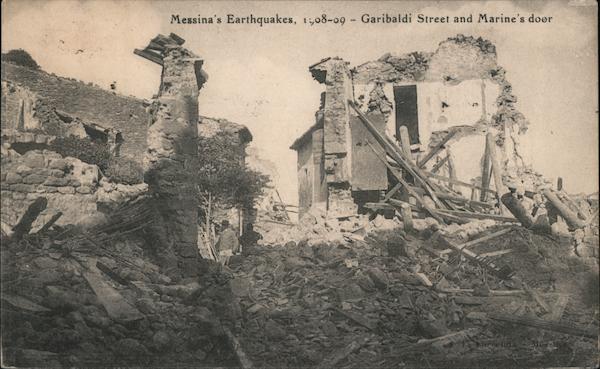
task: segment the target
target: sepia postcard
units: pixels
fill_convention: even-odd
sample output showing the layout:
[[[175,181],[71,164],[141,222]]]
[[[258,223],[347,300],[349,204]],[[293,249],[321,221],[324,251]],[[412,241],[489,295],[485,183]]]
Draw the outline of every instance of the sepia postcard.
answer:
[[[312,1],[6,0],[2,1],[1,102],[1,278],[1,367],[8,368],[470,368],[599,367],[599,232],[598,3],[592,0],[524,1]]]

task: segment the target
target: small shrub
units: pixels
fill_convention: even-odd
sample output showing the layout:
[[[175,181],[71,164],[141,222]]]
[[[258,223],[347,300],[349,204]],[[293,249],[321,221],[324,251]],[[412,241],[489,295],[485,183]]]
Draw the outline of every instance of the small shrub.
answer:
[[[130,159],[121,157],[116,157],[111,159],[106,170],[104,171],[104,175],[109,178],[112,182],[128,184],[130,185],[142,183],[144,179],[143,170],[140,164]]]
[[[15,49],[9,51],[1,56],[2,61],[5,61],[14,64],[34,69],[41,69],[37,63],[31,56],[29,53],[22,49]]]
[[[104,172],[108,167],[112,156],[107,144],[94,142],[86,138],[81,138],[74,136],[70,136],[66,137],[57,137],[54,142],[50,146],[50,150],[54,151],[64,156],[74,157],[88,164],[95,164]]]

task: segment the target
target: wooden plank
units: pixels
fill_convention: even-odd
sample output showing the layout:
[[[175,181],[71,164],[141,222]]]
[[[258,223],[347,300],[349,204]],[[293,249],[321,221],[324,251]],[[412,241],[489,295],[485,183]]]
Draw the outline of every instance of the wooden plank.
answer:
[[[481,179],[482,177],[482,187],[483,189],[480,193],[480,201],[486,201],[488,192],[485,190],[489,189],[490,179],[490,171],[491,169],[490,164],[490,160],[488,144],[486,139],[485,151],[484,153]]]
[[[135,308],[114,288],[107,282],[104,279],[101,273],[96,266],[96,258],[89,258],[87,265],[88,269],[84,270],[82,274],[94,292],[110,317],[114,320],[120,322],[129,322],[142,319],[144,316]]]
[[[240,365],[241,369],[248,369],[254,367],[252,362],[248,356],[243,350],[239,341],[231,331],[228,327],[223,326],[223,330],[227,338],[232,349],[236,356],[237,360]]]
[[[424,168],[428,161],[432,158],[443,148],[446,143],[455,136],[457,132],[458,131],[454,130],[450,132],[446,135],[446,136],[419,161],[418,166],[420,168]]]
[[[402,125],[399,129],[401,148],[403,151],[406,157],[409,161],[414,162],[410,146],[410,139],[408,129],[405,125]]]
[[[496,146],[494,136],[491,132],[488,132],[486,136],[486,143],[488,147],[488,151],[491,163],[492,163],[492,173],[494,178],[494,182],[496,189],[497,196],[499,197],[508,191],[507,187],[503,184],[502,177],[502,168],[498,157],[496,153]],[[500,210],[504,213],[503,209]]]
[[[378,153],[370,142],[367,142],[368,144],[378,156],[382,162],[386,165],[392,174],[397,179],[399,183],[401,183],[410,194],[412,196],[416,199],[419,204],[425,208],[430,215],[441,223],[445,223],[442,218],[442,217],[437,214],[434,208],[432,208],[424,202],[420,195],[415,192],[403,179],[401,174],[397,172],[397,170],[387,163],[387,158],[383,157]]]
[[[448,159],[449,157],[447,168],[448,166],[448,175],[451,180],[456,180],[456,170],[454,161],[451,154],[450,147],[446,148],[447,154]],[[452,191],[453,185],[450,181],[449,187]]]
[[[389,204],[385,203],[374,203],[370,202],[364,204],[364,207],[374,210],[394,210],[397,209],[393,206]]]
[[[551,189],[545,189],[541,191],[548,200],[557,210],[564,219],[571,229],[576,229],[585,227],[586,222],[578,218],[577,214],[570,210],[567,205],[565,205]]]
[[[439,201],[426,177],[416,165],[412,165],[404,156],[401,150],[397,148],[395,144],[390,140],[388,136],[379,132],[374,124],[370,122],[368,118],[362,113],[352,100],[348,100],[348,104],[353,108],[361,120],[375,139],[385,150],[387,154],[399,164],[418,182],[419,182],[432,198],[435,203],[440,207],[444,207]],[[377,152],[368,141],[373,151]],[[389,167],[385,158],[383,161]]]
[[[426,176],[432,178],[443,181],[459,185],[470,188],[478,189],[479,190],[488,192],[495,195],[497,193],[493,190],[489,189],[484,189],[483,187],[474,185],[455,179],[453,179],[435,174],[430,172],[424,171],[422,171]]]
[[[477,254],[472,251],[455,244],[444,237],[444,236],[438,229],[432,236],[430,240],[434,241],[439,240],[442,245],[449,247],[458,251],[464,255],[469,259],[485,267],[490,269],[496,273],[498,273],[503,279],[505,276],[505,272],[509,272],[499,267],[492,262],[487,261],[483,262],[483,259]]]
[[[12,232],[11,239],[14,241],[19,241],[22,237],[30,232],[32,225],[38,217],[42,211],[46,209],[48,201],[45,197],[38,197],[30,204],[25,212],[22,216],[17,224],[12,228]]]
[[[466,198],[456,195],[438,192],[436,192],[436,194],[439,198],[456,202],[463,204],[469,205],[473,205],[485,208],[491,209],[495,208],[495,206],[489,203],[466,199]]]
[[[561,323],[549,321],[540,318],[517,316],[513,314],[509,314],[497,312],[487,314],[489,318],[500,321],[551,331],[577,336],[581,336],[596,339],[598,338],[598,327],[596,326],[585,328],[579,327],[571,323]]]
[[[556,302],[553,304],[552,311],[549,316],[544,319],[555,322],[560,320],[562,317],[569,301],[569,295],[562,293],[558,294]]]
[[[437,173],[446,162],[448,162],[449,158],[449,156],[448,155],[434,165],[431,170],[431,173]]]
[[[395,193],[402,188],[402,184],[401,183],[397,183],[391,190],[387,192],[383,200],[383,202],[385,202],[389,200]]]
[[[13,295],[3,292],[0,297],[3,301],[16,308],[28,311],[37,313],[50,312],[51,310],[25,298],[17,295]]]
[[[373,136],[358,117],[351,115],[349,120],[351,136],[351,152],[352,158],[351,169],[352,177],[350,181],[353,189],[358,191],[379,190],[386,190],[388,187],[388,176],[386,168],[372,151],[365,143],[369,141],[373,143],[379,153],[385,153],[385,151],[377,142]],[[380,114],[375,114],[369,113],[369,120],[376,128],[380,134],[384,134],[385,128],[385,118]]]
[[[353,341],[339,350],[334,352],[327,358],[322,361],[317,368],[323,369],[330,368],[334,368],[339,366],[337,365],[349,356],[349,355],[358,350],[365,345],[368,341],[369,337],[364,337],[356,341]]]
[[[411,207],[408,205],[402,205],[401,208],[401,214],[405,232],[410,232],[414,230],[412,212]]]
[[[448,214],[466,218],[477,219],[488,219],[495,220],[501,222],[520,223],[516,218],[492,214],[488,214],[471,212],[455,210],[449,210],[435,209],[434,211],[439,214]]]
[[[158,54],[145,50],[135,49],[133,53],[144,58],[150,61],[160,65],[161,65],[162,67],[163,63],[162,57]]]
[[[462,248],[467,248],[480,243],[483,242],[488,241],[495,238],[508,233],[512,231],[514,229],[512,228],[507,228],[490,234],[486,236],[478,238],[479,239],[472,240],[463,244],[459,245]]]
[[[522,290],[489,290],[490,296],[506,296],[523,295],[527,295],[526,291]],[[456,293],[474,293],[474,289],[449,288],[436,288],[436,290],[443,293],[447,293],[451,294]]]
[[[54,225],[57,220],[63,215],[63,213],[59,211],[51,217],[51,219],[39,229],[36,233],[42,233],[44,232]]]
[[[501,250],[485,253],[480,254],[480,257],[484,258],[489,257],[494,257],[504,255],[510,253],[514,251],[513,249],[503,249],[505,250]]]

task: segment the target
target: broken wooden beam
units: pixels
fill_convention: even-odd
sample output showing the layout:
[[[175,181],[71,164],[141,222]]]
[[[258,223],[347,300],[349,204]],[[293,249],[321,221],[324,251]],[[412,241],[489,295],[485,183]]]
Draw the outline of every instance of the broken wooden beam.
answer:
[[[51,217],[51,219],[39,229],[36,233],[39,234],[44,232],[54,225],[57,220],[63,215],[63,213],[59,211]]]
[[[397,193],[398,190],[402,188],[402,184],[401,183],[397,183],[394,187],[387,192],[383,200],[383,202],[385,202],[392,198],[395,193]]]
[[[451,210],[435,209],[434,211],[439,214],[447,214],[466,218],[475,219],[489,219],[501,222],[518,223],[520,222],[516,218],[499,215],[491,214],[479,213],[471,212],[456,210]]]
[[[545,189],[541,192],[556,209],[559,213],[565,220],[568,226],[572,229],[576,229],[585,227],[586,223],[585,221],[580,219],[567,205],[563,203],[553,191],[549,189]]]
[[[401,183],[411,196],[413,196],[422,207],[435,219],[441,223],[445,225],[443,218],[436,213],[434,208],[425,203],[419,194],[412,190],[408,183],[403,179],[401,174],[387,162],[386,158],[382,157],[382,156],[373,146],[368,140],[367,143],[371,148],[378,158],[386,165],[389,170],[399,183]]]
[[[505,250],[500,250],[484,253],[480,254],[480,257],[484,258],[493,257],[504,255],[510,253],[511,253],[515,250],[511,249],[503,249]]]
[[[486,141],[484,154],[482,166],[481,185],[483,189],[480,193],[480,201],[486,201],[488,192],[486,191],[489,187],[490,181],[491,162],[490,159],[488,143],[487,138]]]
[[[234,352],[241,369],[246,369],[253,368],[252,362],[248,356],[243,350],[239,341],[235,335],[231,332],[229,328],[223,326],[223,330],[233,351]]]
[[[94,292],[98,299],[105,309],[110,318],[118,322],[129,322],[143,319],[144,316],[134,307],[113,287],[104,279],[100,271],[96,266],[96,259],[90,258],[87,264],[87,270],[83,270],[82,275]]]
[[[492,313],[488,313],[488,317],[495,320],[526,326],[532,327],[540,329],[577,336],[581,336],[594,339],[598,339],[598,327],[596,326],[583,328],[567,322],[559,323],[538,318],[530,317],[517,316],[513,314],[509,314],[498,312],[494,312]]]
[[[496,150],[496,146],[494,136],[491,132],[488,132],[486,136],[486,142],[490,159],[492,166],[492,173],[494,178],[494,182],[496,189],[497,196],[499,197],[508,191],[502,180],[502,169],[499,158],[497,157]]]
[[[510,192],[501,196],[501,201],[515,218],[518,219],[522,226],[526,228],[531,228],[534,224],[534,220],[530,213],[525,208],[519,199],[517,199],[514,195]]]
[[[405,125],[402,125],[399,129],[401,148],[403,151],[406,157],[409,161],[414,162],[410,145],[410,138],[409,134],[408,129]]]
[[[134,54],[135,54],[144,58],[152,62],[162,66],[163,64],[163,60],[161,55],[150,51],[147,49],[142,50],[140,49],[134,49]]]
[[[480,265],[489,269],[495,273],[501,278],[504,279],[510,277],[513,273],[511,270],[505,267],[502,268],[496,265],[492,262],[481,257],[477,254],[472,251],[462,247],[461,245],[457,245],[449,240],[438,230],[434,233],[430,239],[432,241],[439,241],[443,245],[449,247],[458,251],[469,259],[476,262]]]
[[[431,170],[431,173],[437,173],[441,167],[449,161],[449,157],[447,154],[445,157],[434,165]]]
[[[409,233],[413,231],[414,230],[413,221],[412,210],[410,206],[406,204],[402,204],[400,208],[400,210],[404,227],[404,231]]]
[[[32,225],[38,217],[40,213],[46,209],[48,202],[45,197],[39,197],[31,203],[19,221],[12,229],[12,233],[11,238],[13,241],[17,241],[30,232]]]
[[[330,356],[322,361],[317,368],[323,369],[330,368],[334,368],[339,366],[337,365],[341,362],[354,352],[358,350],[362,347],[368,342],[369,338],[368,337],[364,337],[358,340],[350,342],[349,344],[331,354]]]
[[[420,168],[424,168],[424,167],[430,159],[434,157],[444,146],[450,139],[452,139],[457,132],[456,130],[452,130],[433,148],[420,160],[419,159],[418,167]]]
[[[443,208],[443,206],[433,191],[432,185],[421,171],[419,167],[415,165],[406,158],[405,158],[404,154],[389,138],[386,134],[382,134],[375,126],[360,110],[352,100],[348,100],[349,106],[353,108],[363,124],[375,139],[384,149],[387,154],[406,170],[406,172],[412,176],[416,182],[420,183],[422,186],[428,193],[439,208]],[[368,141],[367,142],[381,160],[380,153],[376,151]],[[386,158],[383,158],[383,162],[389,167],[389,165]],[[439,222],[443,222],[440,218]]]
[[[453,179],[435,174],[431,172],[426,171],[422,171],[426,176],[431,178],[466,187],[488,192],[495,195],[496,191],[489,189],[484,189],[483,187],[474,185],[455,179]]]
[[[462,248],[467,248],[472,246],[495,238],[506,234],[512,231],[514,229],[512,228],[506,228],[501,230],[482,237],[469,241],[458,246]]]
[[[466,198],[456,195],[439,192],[436,192],[436,195],[441,199],[443,199],[453,201],[461,204],[472,205],[478,206],[484,208],[491,209],[495,208],[495,206],[489,203],[474,200],[470,200]]]

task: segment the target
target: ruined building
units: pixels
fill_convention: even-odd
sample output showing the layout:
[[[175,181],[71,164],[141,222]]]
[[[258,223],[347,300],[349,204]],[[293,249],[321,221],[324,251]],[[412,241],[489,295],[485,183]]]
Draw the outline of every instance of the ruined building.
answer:
[[[430,170],[437,165],[436,170],[467,182],[481,183],[483,153],[488,132],[492,132],[505,173],[516,173],[524,166],[518,151],[518,135],[526,131],[528,123],[521,113],[514,108],[516,98],[502,68],[497,63],[496,49],[489,41],[459,35],[440,43],[436,52],[415,52],[399,56],[387,54],[376,60],[351,68],[347,62],[339,58],[326,58],[308,68],[312,76],[325,86],[315,124],[292,144],[291,148],[298,153],[299,206],[301,214],[312,207],[320,207],[337,216],[355,213],[360,205],[370,201],[378,201],[381,191],[389,188],[387,167],[376,154],[385,152],[364,126],[349,101],[354,102],[358,108],[380,131],[400,142],[402,130],[406,130],[403,147],[410,147],[410,154],[417,163],[451,131],[455,134],[444,144],[445,156],[427,159],[424,168]]]
[[[144,158],[145,181],[149,187],[149,192],[157,203],[157,208],[162,219],[161,228],[156,234],[160,237],[161,257],[161,267],[167,270],[182,270],[183,276],[191,276],[197,273],[198,249],[197,213],[199,198],[192,171],[198,160],[198,93],[208,76],[202,71],[203,60],[182,46],[185,41],[172,33],[169,37],[161,35],[153,38],[145,50],[135,50],[136,54],[162,66],[161,82],[158,95],[150,107],[152,118],[148,130],[146,152]]]

